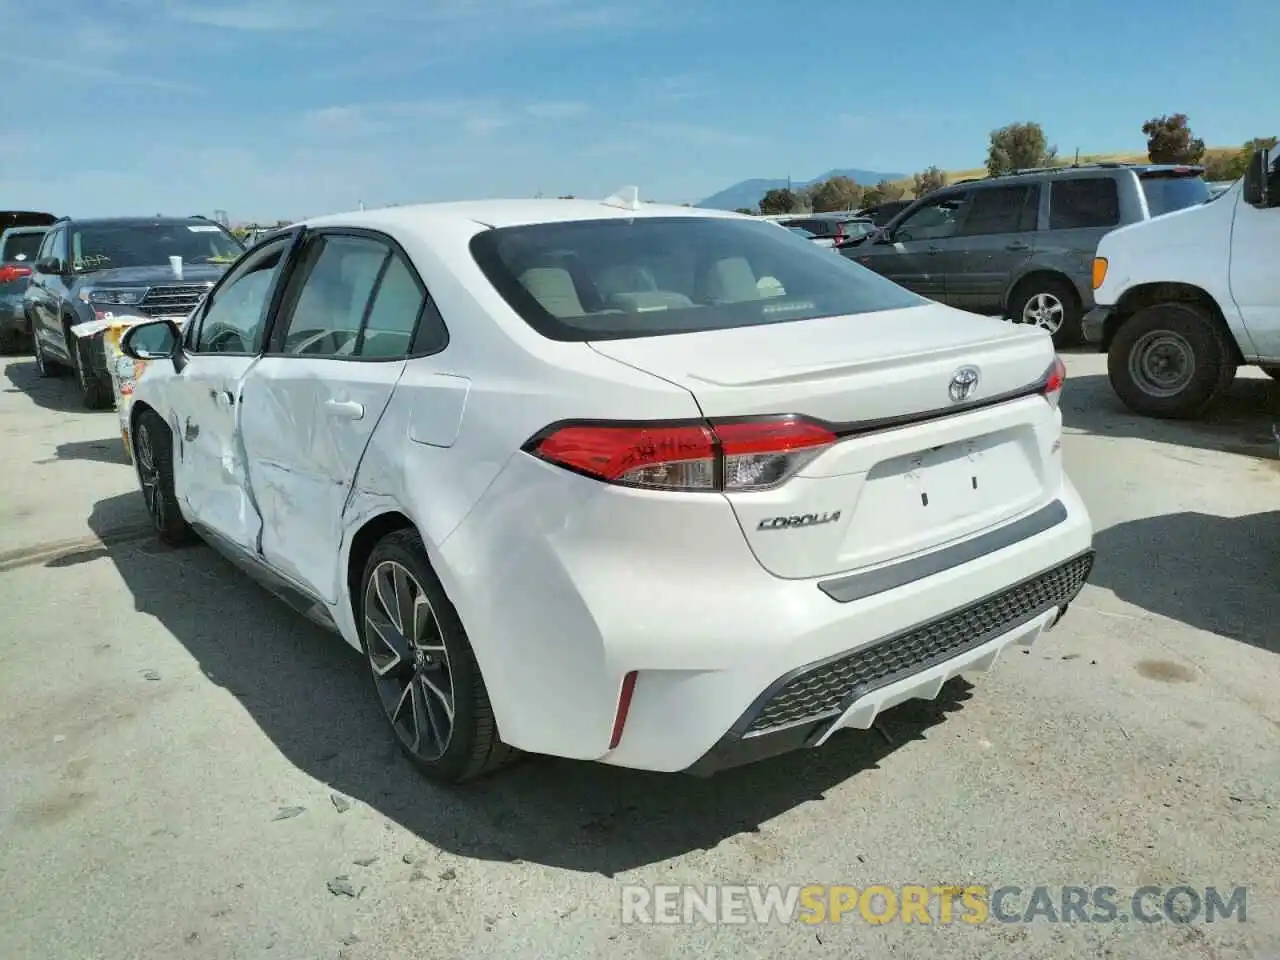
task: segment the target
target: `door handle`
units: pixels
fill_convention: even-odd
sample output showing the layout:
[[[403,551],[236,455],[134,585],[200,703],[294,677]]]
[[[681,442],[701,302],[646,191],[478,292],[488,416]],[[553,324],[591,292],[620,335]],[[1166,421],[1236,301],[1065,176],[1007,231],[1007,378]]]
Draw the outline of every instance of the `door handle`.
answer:
[[[1005,249],[1009,251],[1025,251],[1031,249],[1029,244],[1022,242],[1014,242],[1006,245]]]
[[[941,248],[935,247],[928,247],[926,253],[930,255],[935,255],[942,252]]]
[[[224,389],[218,390],[210,390],[210,396],[216,404],[231,406],[235,404],[235,396],[231,391]]]
[[[352,401],[326,400],[323,407],[331,416],[354,420],[361,420],[364,416],[365,410],[362,404]]]

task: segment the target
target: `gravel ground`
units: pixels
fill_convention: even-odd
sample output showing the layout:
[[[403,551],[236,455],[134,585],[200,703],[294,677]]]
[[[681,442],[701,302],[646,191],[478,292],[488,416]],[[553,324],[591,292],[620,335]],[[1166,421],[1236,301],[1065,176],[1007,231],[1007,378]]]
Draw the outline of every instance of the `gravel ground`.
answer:
[[[671,957],[1017,957],[1230,958],[1280,956],[1280,826],[1280,601],[1280,469],[1270,441],[1270,382],[1247,372],[1208,423],[1165,425],[1126,416],[1110,393],[1099,356],[1068,357],[1066,463],[1095,517],[1099,558],[1091,584],[1059,627],[1029,652],[1012,655],[991,674],[951,685],[936,704],[910,703],[890,714],[882,733],[841,735],[827,748],[697,781],[538,758],[471,786],[447,791],[424,782],[396,755],[353,651],[301,621],[203,547],[174,552],[152,543],[111,415],[78,410],[70,381],[37,381],[29,357],[6,360],[0,378],[0,435],[9,477],[0,511],[0,770],[0,958],[106,958]],[[1139,886],[1248,887],[1247,922],[955,924],[940,929],[849,918],[841,925],[622,925],[621,884],[1011,885],[1110,885],[1125,893]]]

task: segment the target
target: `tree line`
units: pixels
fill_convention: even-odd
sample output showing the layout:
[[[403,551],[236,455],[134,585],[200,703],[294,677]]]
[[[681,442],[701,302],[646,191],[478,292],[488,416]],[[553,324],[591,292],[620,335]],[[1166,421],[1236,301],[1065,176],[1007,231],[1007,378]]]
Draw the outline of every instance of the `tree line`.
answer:
[[[947,185],[947,176],[935,165],[914,175],[909,183],[883,180],[873,186],[864,186],[847,177],[837,176],[796,189],[782,188],[767,190],[756,209],[739,208],[738,213],[770,215],[806,212],[827,212],[864,209],[883,202],[902,199],[909,193],[918,198]],[[1141,126],[1147,141],[1147,156],[1151,163],[1202,165],[1208,181],[1227,181],[1241,178],[1255,149],[1276,147],[1277,137],[1260,137],[1249,140],[1239,150],[1208,154],[1203,140],[1194,136],[1187,115],[1179,113],[1154,117]],[[1040,123],[1019,121],[990,132],[986,169],[989,176],[1007,175],[1021,169],[1068,166],[1073,162],[1060,158],[1057,147],[1050,144]]]

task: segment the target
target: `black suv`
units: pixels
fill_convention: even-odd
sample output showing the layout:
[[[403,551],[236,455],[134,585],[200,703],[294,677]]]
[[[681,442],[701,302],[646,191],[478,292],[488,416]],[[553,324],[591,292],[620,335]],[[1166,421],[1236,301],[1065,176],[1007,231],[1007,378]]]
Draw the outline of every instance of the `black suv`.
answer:
[[[1092,305],[1092,262],[1099,239],[1114,228],[1205,202],[1210,195],[1200,167],[1145,164],[1100,164],[1038,169],[959,183],[930,193],[894,217],[877,236],[840,252],[923,296],[977,313],[1000,314],[1017,322],[1036,324],[1050,332],[1059,346],[1080,342],[1082,316]]]
[[[244,252],[242,246],[224,227],[204,217],[171,218],[62,219],[50,226],[34,262],[31,283],[24,295],[23,308],[30,327],[38,371],[43,376],[53,376],[63,368],[75,369],[85,405],[91,410],[112,406],[113,394],[101,336],[77,337],[71,327],[118,314],[183,319],[199,302],[230,264]]]

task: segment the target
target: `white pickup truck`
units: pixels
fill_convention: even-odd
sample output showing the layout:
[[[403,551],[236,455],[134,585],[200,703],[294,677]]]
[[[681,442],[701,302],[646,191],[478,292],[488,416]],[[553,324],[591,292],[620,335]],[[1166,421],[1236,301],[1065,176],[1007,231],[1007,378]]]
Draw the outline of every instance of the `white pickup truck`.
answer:
[[[1109,379],[1116,393],[1129,408],[1141,414],[1166,418],[1196,418],[1232,381],[1239,365],[1255,365],[1280,380],[1280,149],[1256,151],[1244,178],[1207,203],[1117,229],[1100,240],[1093,265],[1094,309],[1083,319],[1084,338],[1108,354]]]

